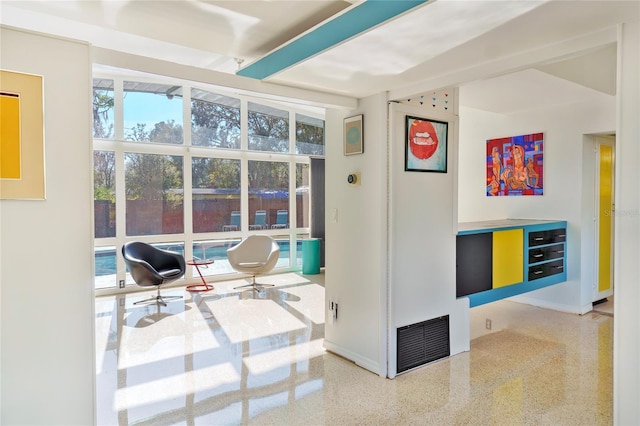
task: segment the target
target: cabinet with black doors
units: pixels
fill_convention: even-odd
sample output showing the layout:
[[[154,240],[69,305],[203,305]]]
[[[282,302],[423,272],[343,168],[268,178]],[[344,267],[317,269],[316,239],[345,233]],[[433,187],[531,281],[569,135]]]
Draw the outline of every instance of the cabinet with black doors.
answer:
[[[456,298],[469,297],[471,307],[513,296],[566,281],[567,221],[554,221],[507,219],[506,220],[465,223],[460,223],[456,240]]]

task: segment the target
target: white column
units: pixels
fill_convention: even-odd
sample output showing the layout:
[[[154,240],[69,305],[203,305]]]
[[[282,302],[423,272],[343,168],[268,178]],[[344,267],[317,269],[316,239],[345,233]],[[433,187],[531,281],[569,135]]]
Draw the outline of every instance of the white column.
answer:
[[[634,23],[620,25],[618,38],[617,119],[616,139],[617,143],[616,156],[616,235],[614,273],[615,278],[614,371],[614,425],[640,425],[640,371],[637,367],[640,356],[640,287],[637,280],[640,275],[640,188],[640,175],[639,171],[640,155],[640,24]]]

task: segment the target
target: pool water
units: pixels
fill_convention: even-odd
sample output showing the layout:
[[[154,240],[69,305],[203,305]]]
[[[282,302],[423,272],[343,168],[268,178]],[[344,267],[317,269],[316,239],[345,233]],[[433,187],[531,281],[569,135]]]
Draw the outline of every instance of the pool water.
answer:
[[[95,261],[95,276],[99,276],[112,275],[116,274],[116,247],[104,247],[102,248],[96,248],[94,257]],[[193,255],[201,259],[222,260],[227,260],[226,252],[228,248],[238,243],[236,242],[230,244],[218,243],[214,246],[208,246],[199,242],[193,245]],[[289,259],[289,240],[277,240],[280,250],[279,260],[283,261]],[[184,254],[183,244],[166,244],[162,245],[158,244],[156,247]],[[296,245],[296,257],[299,263],[302,257],[301,241],[299,240]]]

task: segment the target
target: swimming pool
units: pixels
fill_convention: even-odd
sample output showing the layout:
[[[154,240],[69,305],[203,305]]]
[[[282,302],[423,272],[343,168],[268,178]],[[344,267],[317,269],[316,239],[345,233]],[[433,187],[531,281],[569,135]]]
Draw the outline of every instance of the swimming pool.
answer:
[[[199,259],[208,259],[216,261],[227,261],[226,250],[240,242],[239,240],[227,241],[205,241],[193,243],[192,254]],[[97,247],[94,252],[95,270],[95,276],[97,277],[116,274],[116,247]],[[280,248],[280,253],[278,266],[289,266],[290,244],[289,239],[276,239]],[[152,244],[156,247],[184,254],[184,244],[180,243],[167,243],[163,244]],[[296,244],[296,264],[300,265],[302,256],[302,241],[298,240]]]

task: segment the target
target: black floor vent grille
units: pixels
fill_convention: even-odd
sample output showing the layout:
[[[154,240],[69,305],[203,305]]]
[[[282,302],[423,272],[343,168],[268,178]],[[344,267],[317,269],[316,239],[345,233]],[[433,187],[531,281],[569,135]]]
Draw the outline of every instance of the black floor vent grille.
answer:
[[[450,355],[449,334],[449,316],[447,315],[397,329],[397,374],[410,369]]]

